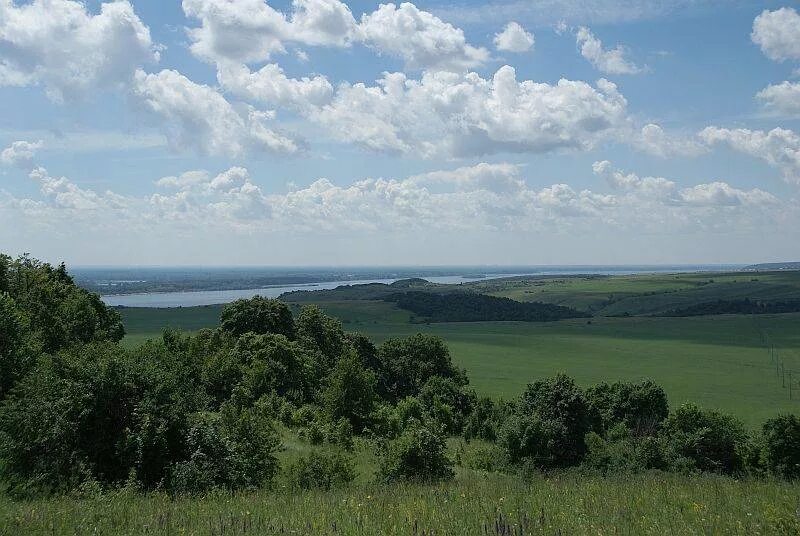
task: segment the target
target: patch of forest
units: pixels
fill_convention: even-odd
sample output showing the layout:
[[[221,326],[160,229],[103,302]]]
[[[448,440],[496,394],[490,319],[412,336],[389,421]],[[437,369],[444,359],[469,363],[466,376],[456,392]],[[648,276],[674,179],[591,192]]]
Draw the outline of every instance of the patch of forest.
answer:
[[[537,302],[521,302],[506,298],[466,292],[437,293],[417,291],[410,291],[391,294],[383,300],[395,303],[401,308],[409,311],[429,322],[462,322],[509,321],[543,322],[574,318],[590,317],[590,314],[571,308],[557,305]]]
[[[747,299],[739,300],[719,300],[697,304],[682,308],[676,308],[665,313],[659,316],[674,317],[682,317],[727,314],[776,314],[800,312],[800,300],[794,300],[771,302],[764,302]]]

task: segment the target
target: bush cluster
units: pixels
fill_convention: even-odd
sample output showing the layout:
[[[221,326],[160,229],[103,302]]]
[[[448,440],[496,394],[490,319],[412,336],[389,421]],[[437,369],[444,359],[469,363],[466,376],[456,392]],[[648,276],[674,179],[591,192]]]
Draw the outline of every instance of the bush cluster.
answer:
[[[391,339],[377,347],[363,335],[345,332],[341,323],[314,306],[305,306],[295,316],[284,302],[258,297],[224,306],[219,327],[190,335],[165,329],[161,337],[129,350],[118,344],[124,334],[118,313],[75,285],[63,266],[55,268],[24,257],[14,260],[0,255],[0,480],[18,495],[135,485],[144,490],[162,489],[174,493],[198,493],[213,489],[242,489],[269,486],[280,471],[281,427],[291,428],[305,441],[335,453],[316,451],[285,468],[291,485],[300,488],[329,488],[354,480],[353,460],[340,452],[352,450],[355,442],[371,442],[382,456],[377,477],[384,481],[431,482],[453,478],[453,461],[447,454],[448,435],[487,443],[457,459],[475,469],[494,470],[520,467],[546,470],[578,466],[602,472],[657,469],[738,474],[748,472],[800,478],[800,420],[789,414],[767,421],[759,433],[752,435],[732,416],[686,404],[670,412],[664,389],[652,382],[601,384],[584,389],[564,374],[531,383],[517,400],[505,402],[479,397],[469,388],[466,373],[455,367],[444,340],[424,334]]]
[[[75,285],[63,265],[57,268],[24,257],[16,260],[0,257],[0,478],[16,494],[64,492],[89,486],[109,487],[134,484],[141,489],[163,489],[176,493],[194,493],[216,488],[237,489],[270,485],[279,469],[276,455],[281,447],[279,425],[292,427],[308,442],[352,449],[354,436],[383,437],[396,440],[386,450],[412,460],[414,448],[421,447],[420,460],[431,445],[444,445],[445,433],[461,433],[476,397],[466,389],[466,374],[454,367],[444,341],[424,335],[388,340],[378,348],[362,335],[345,333],[340,322],[311,305],[294,315],[284,302],[260,297],[233,302],[222,309],[220,327],[189,335],[167,329],[161,337],[130,350],[118,344],[124,333],[118,313]],[[351,466],[342,459],[318,456],[298,461],[289,472],[299,487],[335,485],[350,480]],[[432,463],[392,470],[393,478],[429,480],[446,474],[434,465],[450,466],[442,448]],[[400,449],[407,427],[427,425],[425,440]]]

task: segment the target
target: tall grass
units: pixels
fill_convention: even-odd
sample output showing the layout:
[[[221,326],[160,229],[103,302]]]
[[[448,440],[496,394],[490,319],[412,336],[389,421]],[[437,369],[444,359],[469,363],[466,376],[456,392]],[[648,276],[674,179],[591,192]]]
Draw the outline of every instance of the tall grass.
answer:
[[[800,534],[800,487],[784,482],[733,479],[714,476],[685,476],[655,473],[634,476],[588,477],[572,473],[533,477],[527,481],[515,476],[461,471],[455,482],[437,485],[396,485],[362,484],[328,492],[301,492],[283,489],[173,499],[163,494],[109,493],[90,498],[67,497],[19,502],[0,497],[0,534],[187,534],[210,535],[237,534],[466,534]]]

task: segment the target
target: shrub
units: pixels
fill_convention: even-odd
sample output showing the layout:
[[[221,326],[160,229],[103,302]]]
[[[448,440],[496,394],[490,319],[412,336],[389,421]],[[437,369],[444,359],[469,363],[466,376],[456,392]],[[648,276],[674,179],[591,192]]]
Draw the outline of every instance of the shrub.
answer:
[[[498,443],[503,449],[509,461],[516,464],[525,461],[539,467],[548,467],[556,465],[557,454],[554,450],[555,437],[559,432],[551,421],[544,421],[536,415],[513,415],[506,420],[499,434]]]
[[[612,384],[602,383],[587,389],[586,394],[587,403],[594,415],[599,420],[598,433],[608,430],[618,424],[622,424],[636,435],[651,435],[656,432],[661,423],[667,416],[669,412],[666,394],[662,388],[650,380],[636,384],[619,382]]]
[[[220,322],[220,328],[225,332],[237,337],[246,333],[263,334],[279,334],[293,340],[295,334],[294,320],[288,306],[281,301],[260,296],[256,296],[250,299],[239,299],[224,306],[221,313]]]
[[[353,447],[353,428],[350,422],[347,419],[341,418],[339,420],[329,423],[326,428],[325,438],[328,443],[335,445],[337,445],[346,450],[351,450]]]
[[[312,381],[310,370],[312,366],[313,359],[301,345],[281,335],[272,334],[262,335],[247,333],[239,338],[232,351],[242,365],[244,372],[241,384],[256,398],[266,394],[275,393],[295,402],[301,402],[311,397]]]
[[[314,305],[308,305],[302,307],[297,319],[297,329],[299,338],[308,346],[318,351],[322,359],[319,372],[320,376],[326,374],[335,364],[341,356],[345,346],[345,335],[340,321],[323,313],[320,308]]]
[[[709,410],[704,410],[692,404],[687,404],[680,407],[665,420],[662,430],[662,436],[666,443],[667,451],[673,464],[685,468],[725,473],[730,474],[743,468],[743,454],[748,442],[743,423],[731,416]]]
[[[451,378],[444,378],[440,376],[434,376],[427,381],[422,388],[418,397],[420,403],[426,416],[440,424],[446,433],[457,434],[461,432],[474,407],[476,397],[474,393],[466,390]]]
[[[472,411],[467,418],[464,425],[463,434],[466,440],[477,439],[488,441],[496,441],[499,431],[509,414],[513,411],[513,407],[509,408],[503,406],[503,404],[496,404],[491,398],[483,397],[476,401]]]
[[[226,405],[220,414],[204,413],[195,415],[188,430],[186,444],[189,458],[175,463],[171,469],[169,488],[176,493],[197,493],[217,488],[230,489],[253,488],[260,487],[271,481],[277,471],[278,465],[275,455],[280,443],[269,418],[253,410],[238,410]]]
[[[300,489],[317,489],[328,490],[352,482],[356,476],[354,463],[351,459],[339,453],[328,454],[316,452],[300,458],[287,469],[289,484]]]
[[[2,476],[17,493],[70,491],[86,480],[93,479],[105,484],[125,479],[133,461],[131,454],[126,448],[128,430],[133,426],[131,409],[138,404],[137,390],[126,367],[124,351],[106,344],[100,344],[80,348],[51,357],[43,357],[33,372],[21,380],[0,408],[0,453]]]
[[[304,427],[299,430],[299,437],[307,441],[313,445],[319,445],[324,442],[326,435],[326,427],[322,421],[315,420],[309,423]]]
[[[395,407],[387,404],[380,404],[374,411],[370,418],[371,425],[370,430],[373,435],[384,438],[394,438],[398,436],[402,430],[401,421],[397,411]]]
[[[462,465],[467,468],[489,472],[496,472],[505,468],[507,463],[507,458],[503,449],[496,445],[486,445],[471,449],[466,449],[462,455]]]
[[[446,455],[446,444],[444,438],[428,428],[423,426],[414,426],[407,429],[397,438],[389,442],[381,463],[378,474],[380,479],[387,482],[400,481],[432,482],[452,479],[454,475],[452,467],[453,463]]]
[[[358,433],[362,432],[368,424],[370,415],[373,411],[376,399],[375,391],[376,383],[374,372],[364,367],[359,357],[354,353],[350,353],[339,360],[332,371],[328,380],[328,384],[322,395],[323,405],[328,415],[331,420],[346,419]]]
[[[26,317],[17,309],[15,301],[10,295],[0,292],[0,401],[6,396],[13,385],[22,377],[33,368],[35,361],[35,350],[28,334],[30,328]]]
[[[762,462],[766,469],[785,478],[793,479],[800,478],[800,419],[794,415],[782,415],[765,422],[762,428]]]
[[[319,409],[315,406],[309,404],[305,404],[294,411],[292,415],[292,423],[296,426],[306,426],[315,421],[321,420],[321,417],[319,413]]]
[[[434,375],[452,379],[462,386],[467,383],[465,372],[455,369],[446,345],[442,339],[428,335],[418,334],[404,339],[392,338],[385,341],[378,350],[378,357],[380,364],[379,388],[384,396],[391,401],[396,401],[408,396],[416,396],[424,384]]]
[[[586,467],[604,472],[636,472],[656,468],[663,468],[664,464],[661,444],[654,438],[649,436],[641,438],[634,435],[622,424],[617,424],[608,433],[606,439],[595,432],[589,432],[586,437],[587,452],[582,464]]]
[[[562,374],[550,379],[529,384],[519,403],[517,411],[521,417],[517,424],[518,431],[522,433],[520,447],[524,455],[526,445],[536,448],[532,451],[535,457],[548,465],[559,466],[567,466],[579,463],[586,450],[584,438],[590,428],[591,420],[589,408],[582,392],[568,376]]]

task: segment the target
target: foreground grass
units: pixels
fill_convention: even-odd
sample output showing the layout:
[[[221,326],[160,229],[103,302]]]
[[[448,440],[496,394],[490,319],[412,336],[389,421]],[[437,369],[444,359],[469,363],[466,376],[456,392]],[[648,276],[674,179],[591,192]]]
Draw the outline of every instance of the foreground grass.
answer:
[[[713,534],[800,534],[800,488],[786,483],[736,480],[714,476],[688,477],[664,474],[651,474],[628,477],[587,478],[572,474],[547,477],[537,476],[526,482],[515,476],[461,472],[455,482],[438,485],[358,485],[328,492],[266,491],[172,499],[162,494],[113,493],[89,499],[67,498],[21,502],[0,498],[0,534],[335,534]]]

